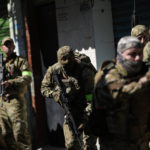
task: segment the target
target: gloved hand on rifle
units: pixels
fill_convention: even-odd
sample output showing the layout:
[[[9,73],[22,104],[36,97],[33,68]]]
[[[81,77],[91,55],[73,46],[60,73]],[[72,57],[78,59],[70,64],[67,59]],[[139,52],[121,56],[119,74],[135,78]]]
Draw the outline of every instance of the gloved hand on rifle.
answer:
[[[60,101],[60,88],[57,86],[56,86],[52,93],[52,95],[55,101],[58,102]]]

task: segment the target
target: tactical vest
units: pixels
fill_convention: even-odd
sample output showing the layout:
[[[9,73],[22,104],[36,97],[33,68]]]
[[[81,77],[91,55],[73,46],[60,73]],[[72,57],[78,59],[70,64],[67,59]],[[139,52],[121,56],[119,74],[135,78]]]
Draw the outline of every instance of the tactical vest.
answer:
[[[94,100],[92,102],[92,108],[93,106],[92,110],[93,110],[90,116],[90,120],[89,122],[91,130],[93,134],[100,137],[105,135],[107,132],[108,131],[106,118],[105,118],[107,114],[105,110],[103,109],[97,109],[99,106],[96,95],[96,90],[94,93]],[[103,80],[105,79],[103,79],[105,75],[106,74],[112,69],[115,67],[115,62],[116,64],[115,60],[109,60],[104,62],[103,63],[100,68],[98,72],[95,77],[95,88],[97,84],[97,83],[100,79]],[[99,86],[103,87],[105,83],[104,82],[100,85]]]
[[[18,58],[15,54],[10,60],[4,63],[5,67],[4,68],[4,80],[6,80],[16,78],[16,76],[21,76],[21,70],[20,72],[18,64],[19,60],[19,56]]]
[[[118,89],[115,81],[113,86],[112,84],[111,91],[109,88],[108,92],[115,90],[112,92],[117,92],[121,94],[124,94],[124,96],[119,97],[116,99],[112,98],[112,102],[111,99],[111,94],[104,97],[102,99],[109,103],[106,108],[105,111],[104,122],[100,122],[106,125],[105,129],[105,133],[101,136],[102,139],[107,141],[108,145],[113,143],[114,147],[120,146],[122,141],[123,145],[129,146],[128,150],[148,150],[148,141],[150,137],[150,135],[149,124],[148,124],[150,116],[150,105],[149,96],[150,98],[149,88],[147,87],[139,89],[139,91],[130,94],[122,92],[122,88],[131,84],[129,83],[136,83],[139,79],[145,75],[146,71],[147,68],[143,68],[141,72],[138,77],[133,77],[133,78],[125,76],[121,76],[116,68],[115,67],[116,73],[119,77],[118,76],[118,81],[122,80],[124,81],[122,85],[120,83]],[[99,82],[102,84],[98,85],[98,86],[102,87],[102,90],[104,90],[104,82]],[[106,94],[107,89],[105,92],[100,94]],[[106,77],[106,75],[104,72],[104,77]],[[106,88],[110,86],[109,84]],[[121,141],[120,143],[119,144],[119,140]],[[114,144],[113,142],[114,139]]]
[[[58,78],[61,79],[63,91],[65,91],[66,95],[64,95],[68,98],[69,102],[69,105],[71,109],[70,110],[73,116],[78,118],[82,114],[83,114],[84,109],[86,106],[86,102],[85,95],[83,89],[83,85],[82,80],[83,82],[81,75],[84,68],[88,66],[83,63],[76,63],[72,73],[66,76],[65,78],[65,73],[62,67],[60,66],[55,68],[55,69],[57,72]],[[57,86],[56,83],[55,84],[54,82],[55,86]]]

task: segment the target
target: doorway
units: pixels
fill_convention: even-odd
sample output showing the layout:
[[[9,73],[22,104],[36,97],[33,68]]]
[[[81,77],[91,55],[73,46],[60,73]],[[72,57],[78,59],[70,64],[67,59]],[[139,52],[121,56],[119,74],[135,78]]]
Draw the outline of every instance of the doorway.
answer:
[[[37,24],[38,28],[40,45],[41,57],[43,65],[42,69],[43,71],[43,77],[48,67],[54,64],[57,60],[58,40],[56,17],[56,11],[55,4],[54,2],[46,4],[42,5],[41,5],[36,8]],[[53,99],[47,98],[45,100],[45,107],[47,114],[47,119],[49,131],[49,138],[48,140],[50,145],[64,147],[64,139],[62,127],[63,123],[63,116],[61,108]]]
[[[49,4],[43,4],[45,5],[38,6],[36,11],[37,13],[37,22],[39,33],[40,44],[41,54],[42,54],[44,67],[49,68],[47,67],[55,63],[57,60],[56,52],[58,48],[57,26],[56,21],[56,14],[55,3],[53,2]]]

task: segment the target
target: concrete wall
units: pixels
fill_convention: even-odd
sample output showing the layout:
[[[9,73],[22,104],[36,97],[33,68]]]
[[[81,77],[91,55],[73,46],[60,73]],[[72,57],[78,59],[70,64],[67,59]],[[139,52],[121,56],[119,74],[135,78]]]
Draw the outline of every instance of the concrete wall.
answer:
[[[88,55],[89,56],[90,56],[92,62],[95,67],[97,66],[96,64],[95,45],[94,38],[94,34],[92,18],[92,8],[90,7],[90,3],[83,4],[81,0],[66,0],[64,1],[56,0],[56,9],[57,23],[58,35],[59,43],[59,47],[65,45],[69,45],[75,50],[79,51]]]
[[[69,45],[71,46],[78,51],[79,51],[86,54],[90,57],[92,62],[94,66],[98,69],[103,61],[106,60],[114,58],[115,55],[114,44],[113,28],[112,21],[111,4],[110,0],[94,0],[94,7],[92,7],[90,1],[82,0],[70,0],[62,1],[56,0],[56,8],[57,24],[58,32],[59,46],[65,45]]]
[[[99,68],[100,67],[102,62],[106,60],[108,60],[114,58],[115,54],[114,43],[114,38],[113,31],[112,18],[111,5],[111,1],[109,0],[94,0],[93,15],[94,32],[95,44],[96,52],[96,56],[97,68]]]
[[[33,0],[34,5],[39,5],[49,3],[55,1],[53,0]]]

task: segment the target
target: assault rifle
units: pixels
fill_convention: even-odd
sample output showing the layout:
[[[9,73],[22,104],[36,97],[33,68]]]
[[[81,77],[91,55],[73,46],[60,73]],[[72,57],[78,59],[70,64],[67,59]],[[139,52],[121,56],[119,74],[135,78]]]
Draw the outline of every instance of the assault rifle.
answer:
[[[83,150],[83,143],[80,138],[79,136],[80,136],[77,129],[75,122],[71,113],[69,109],[68,102],[69,104],[67,97],[66,99],[65,92],[63,90],[63,86],[61,81],[60,80],[56,71],[54,71],[53,74],[53,78],[56,83],[60,89],[60,97],[62,104],[62,106],[64,110],[64,119],[66,120],[64,120],[69,126],[69,127],[73,134],[77,139],[79,143],[81,150]]]
[[[2,82],[3,84],[3,73],[4,75],[3,70],[4,70],[3,63],[3,55],[4,54],[0,53],[0,93],[1,101],[0,106],[4,105],[3,104],[3,96],[5,92],[4,93],[4,88]]]

